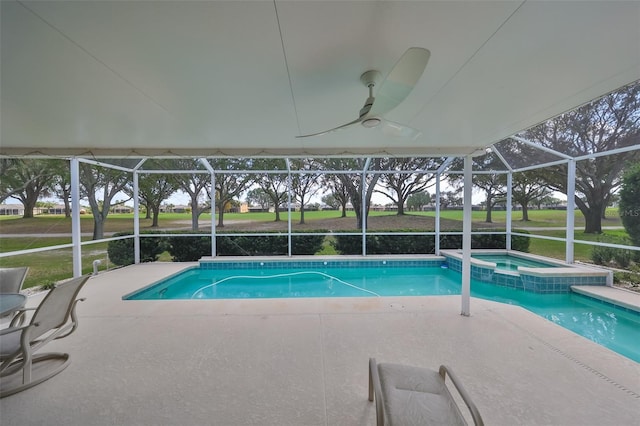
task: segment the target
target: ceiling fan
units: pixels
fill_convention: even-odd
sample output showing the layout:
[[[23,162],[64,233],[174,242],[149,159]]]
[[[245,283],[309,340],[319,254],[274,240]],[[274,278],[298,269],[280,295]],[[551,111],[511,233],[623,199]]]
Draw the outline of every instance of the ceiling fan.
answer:
[[[417,47],[410,47],[401,57],[387,76],[382,82],[376,96],[373,96],[373,90],[381,76],[380,72],[373,70],[367,71],[361,75],[360,80],[369,90],[369,96],[360,111],[358,119],[337,127],[327,130],[311,134],[296,136],[298,138],[304,138],[323,135],[359,124],[367,128],[378,128],[388,135],[404,137],[415,139],[422,133],[420,131],[405,125],[384,119],[384,115],[391,111],[406,99],[423,73],[430,56],[430,51],[426,49]]]

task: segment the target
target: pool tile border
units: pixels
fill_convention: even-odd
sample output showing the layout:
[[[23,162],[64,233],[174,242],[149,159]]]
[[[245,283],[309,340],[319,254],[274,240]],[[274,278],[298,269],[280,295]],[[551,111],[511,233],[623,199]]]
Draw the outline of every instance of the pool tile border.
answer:
[[[358,268],[376,268],[380,267],[395,268],[418,267],[441,267],[444,263],[446,258],[433,256],[433,257],[421,259],[360,259],[338,260],[269,260],[265,259],[257,260],[233,261],[228,261],[205,259],[200,260],[199,264],[202,269],[212,270],[225,269],[283,269],[306,268],[335,268],[339,269]]]

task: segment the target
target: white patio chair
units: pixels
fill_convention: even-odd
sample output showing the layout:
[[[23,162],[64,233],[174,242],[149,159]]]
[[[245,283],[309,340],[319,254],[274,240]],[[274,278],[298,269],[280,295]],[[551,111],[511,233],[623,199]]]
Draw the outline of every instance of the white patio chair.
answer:
[[[79,292],[88,279],[89,275],[76,278],[61,284],[50,291],[35,310],[28,324],[24,325],[15,325],[23,322],[20,317],[35,309],[21,309],[9,328],[0,330],[0,399],[22,391],[45,381],[59,373],[69,365],[69,355],[65,353],[35,353],[52,340],[64,338],[74,332],[78,325],[77,316],[75,310],[77,302],[83,300],[76,298]]]

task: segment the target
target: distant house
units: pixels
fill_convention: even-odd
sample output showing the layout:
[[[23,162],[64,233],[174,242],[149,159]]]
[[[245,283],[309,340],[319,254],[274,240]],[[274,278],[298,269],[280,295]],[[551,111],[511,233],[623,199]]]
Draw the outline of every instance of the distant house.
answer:
[[[65,214],[65,206],[62,204],[57,204],[57,205],[50,207],[46,209],[46,214],[51,214],[60,215]]]
[[[117,205],[119,206],[114,206],[111,210],[112,213],[127,214],[131,213],[133,212],[133,208],[125,205]]]
[[[190,206],[184,205],[161,205],[160,210],[160,212],[165,213],[185,213],[190,212],[191,209]]]
[[[21,204],[0,204],[0,215],[6,216],[8,215],[23,216],[24,214],[24,206]]]

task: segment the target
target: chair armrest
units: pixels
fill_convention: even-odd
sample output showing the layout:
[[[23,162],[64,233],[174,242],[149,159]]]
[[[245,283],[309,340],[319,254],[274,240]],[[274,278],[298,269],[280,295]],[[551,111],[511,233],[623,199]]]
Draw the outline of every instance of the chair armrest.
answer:
[[[67,327],[70,325],[71,327],[69,331],[65,333],[55,337],[54,340],[66,337],[73,333],[77,328],[78,326],[78,321],[76,311],[76,306],[78,302],[87,300],[85,299],[87,298],[79,298],[75,300],[74,301],[71,308],[71,323]]]
[[[25,325],[16,326],[12,326],[2,329],[0,329],[0,336],[7,334],[10,334],[27,328],[31,326],[31,324],[27,324]]]
[[[15,327],[24,324],[24,323],[26,319],[26,313],[29,311],[34,311],[38,308],[22,308],[14,312],[17,312],[12,319],[9,327]]]
[[[444,382],[447,374],[449,376],[456,389],[469,409],[475,425],[480,426],[484,425],[482,418],[477,408],[466,391],[462,385],[460,381],[450,368],[442,364],[439,369],[439,373]]]

